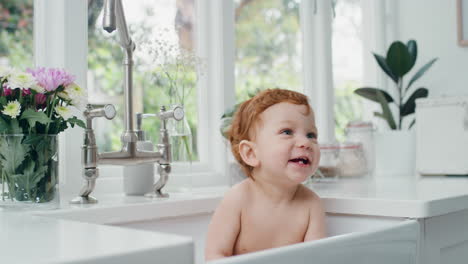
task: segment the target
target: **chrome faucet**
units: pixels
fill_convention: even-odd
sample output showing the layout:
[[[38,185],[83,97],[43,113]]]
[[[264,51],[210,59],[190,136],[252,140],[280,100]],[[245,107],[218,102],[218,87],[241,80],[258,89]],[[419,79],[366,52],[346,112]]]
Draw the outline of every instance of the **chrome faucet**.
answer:
[[[78,204],[96,203],[98,200],[88,195],[94,190],[96,178],[98,177],[98,164],[121,165],[132,165],[144,163],[158,163],[158,171],[160,175],[160,179],[154,185],[154,192],[149,196],[164,197],[168,197],[161,190],[166,184],[171,168],[170,164],[171,160],[171,147],[168,132],[166,126],[167,119],[173,118],[179,122],[184,116],[184,110],[179,106],[169,110],[162,106],[156,116],[161,119],[160,136],[156,151],[146,151],[137,149],[138,134],[134,129],[133,116],[133,53],[135,49],[135,45],[129,35],[121,0],[105,0],[104,6],[103,27],[106,31],[110,33],[117,29],[119,33],[119,42],[125,54],[123,62],[124,68],[124,106],[124,117],[125,129],[121,136],[122,150],[114,152],[98,153],[92,123],[93,118],[102,116],[111,119],[115,116],[115,108],[111,105],[107,105],[102,108],[95,109],[89,104],[83,114],[86,119],[87,127],[85,131],[84,144],[82,148],[82,162],[84,169],[83,176],[86,180],[86,184],[78,196],[69,203]]]

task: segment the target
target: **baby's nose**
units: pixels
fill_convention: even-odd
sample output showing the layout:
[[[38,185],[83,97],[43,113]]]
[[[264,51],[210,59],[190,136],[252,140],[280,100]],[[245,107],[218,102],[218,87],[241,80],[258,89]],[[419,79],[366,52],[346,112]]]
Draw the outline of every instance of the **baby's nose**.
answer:
[[[311,141],[312,141],[311,139],[306,136],[300,136],[297,141],[297,146],[301,148],[310,148],[312,143]]]

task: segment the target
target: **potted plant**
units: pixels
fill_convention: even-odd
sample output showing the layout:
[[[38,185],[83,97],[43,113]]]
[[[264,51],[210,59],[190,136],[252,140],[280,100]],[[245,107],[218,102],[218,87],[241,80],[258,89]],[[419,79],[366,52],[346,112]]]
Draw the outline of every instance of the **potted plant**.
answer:
[[[8,68],[0,68],[0,207],[23,208],[33,207],[48,208],[54,208],[58,206],[58,150],[57,135],[69,127],[77,125],[84,128],[86,124],[74,115],[73,111],[84,104],[86,97],[85,91],[74,83],[74,76],[61,69],[47,69],[43,68],[29,69],[25,72]]]
[[[375,59],[380,67],[391,80],[395,86],[393,96],[386,91],[382,89],[371,87],[363,87],[355,90],[356,94],[381,105],[382,112],[374,112],[375,116],[384,120],[392,131],[388,132],[378,132],[375,137],[376,141],[376,172],[384,174],[402,174],[413,173],[414,167],[414,134],[412,131],[403,131],[403,120],[410,117],[414,114],[416,105],[415,100],[419,98],[424,98],[428,96],[429,92],[427,88],[423,87],[413,88],[416,81],[420,79],[437,60],[437,58],[433,58],[423,66],[405,83],[404,78],[413,68],[416,63],[418,52],[416,40],[410,40],[405,44],[400,41],[394,41],[390,46],[385,57],[379,54],[373,53]],[[407,125],[408,130],[415,124],[416,121],[414,117]],[[396,106],[396,113],[392,112],[391,105]]]

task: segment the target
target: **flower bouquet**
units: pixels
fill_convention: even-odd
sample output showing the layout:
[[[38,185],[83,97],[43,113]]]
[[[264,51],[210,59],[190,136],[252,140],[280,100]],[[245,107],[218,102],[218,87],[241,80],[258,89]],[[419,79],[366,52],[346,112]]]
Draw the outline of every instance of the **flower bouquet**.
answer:
[[[58,152],[57,135],[69,127],[77,125],[84,128],[85,124],[72,113],[85,103],[86,96],[85,91],[74,82],[74,77],[62,69],[43,68],[29,69],[24,71],[8,68],[0,68],[0,185],[0,205],[17,205],[21,202],[32,204],[58,201]]]

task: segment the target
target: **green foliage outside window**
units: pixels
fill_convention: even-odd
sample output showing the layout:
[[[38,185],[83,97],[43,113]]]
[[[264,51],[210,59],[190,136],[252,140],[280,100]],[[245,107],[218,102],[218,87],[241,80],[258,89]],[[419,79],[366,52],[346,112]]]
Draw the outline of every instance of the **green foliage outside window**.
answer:
[[[235,30],[236,38],[236,94],[239,102],[248,99],[248,94],[258,89],[274,88],[276,87],[286,89],[301,90],[301,69],[302,59],[300,55],[300,47],[301,39],[299,21],[299,2],[295,0],[252,1],[244,0],[237,2],[235,14],[236,18]]]
[[[28,67],[32,67],[34,62],[33,57],[33,0],[0,0],[0,58],[6,58],[8,65],[23,69]]]
[[[186,69],[178,69],[169,64],[163,69],[156,62],[156,54],[149,54],[142,49],[150,47],[161,37],[147,33],[152,32],[151,16],[155,15],[152,7],[147,7],[143,21],[139,23],[129,23],[129,33],[137,47],[134,57],[133,84],[135,97],[136,91],[141,91],[141,97],[142,113],[158,113],[161,106],[169,106],[174,103],[178,103],[171,92],[171,84],[164,71],[171,76],[177,76],[179,85],[187,87],[184,98],[184,108],[187,120],[192,131],[193,143],[193,160],[198,160],[197,149],[197,96],[196,92],[197,78],[194,68]],[[111,140],[98,142],[101,151],[117,150],[121,148],[120,136],[123,131],[123,68],[122,64],[123,53],[118,42],[118,36],[114,33],[110,36],[101,29],[97,20],[102,9],[102,0],[95,0],[90,2],[88,9],[88,68],[94,75],[94,82],[102,93],[119,98],[116,104],[119,113],[116,118],[110,122],[110,126],[103,133]],[[142,127],[153,144],[158,142],[160,122],[158,118],[144,120]]]

